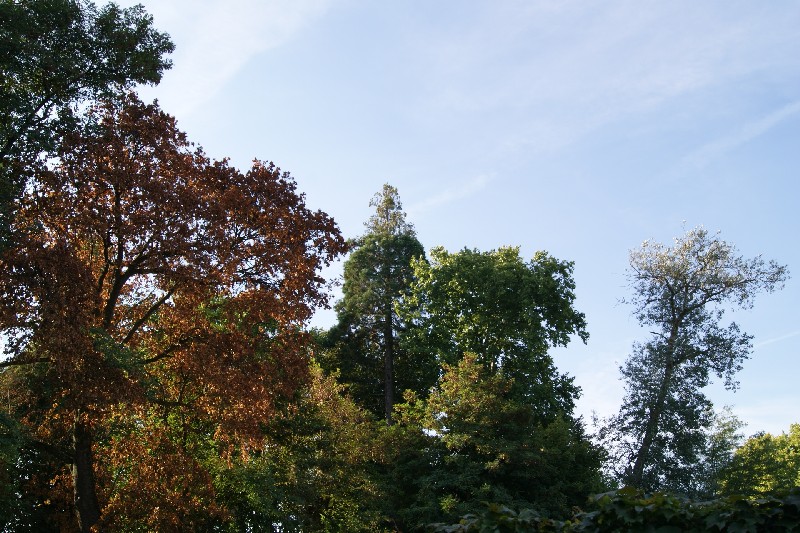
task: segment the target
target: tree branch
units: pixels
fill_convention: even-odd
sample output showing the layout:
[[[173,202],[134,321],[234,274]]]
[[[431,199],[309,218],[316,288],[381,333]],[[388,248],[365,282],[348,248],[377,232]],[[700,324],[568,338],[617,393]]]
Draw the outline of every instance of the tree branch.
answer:
[[[176,285],[160,298],[136,321],[121,343],[125,344],[130,341],[133,336],[136,332],[174,293],[177,287]]]
[[[32,364],[45,363],[49,363],[53,361],[49,358],[38,358],[38,359],[23,361],[18,360],[6,361],[0,362],[0,368],[6,368],[14,366],[22,366]]]

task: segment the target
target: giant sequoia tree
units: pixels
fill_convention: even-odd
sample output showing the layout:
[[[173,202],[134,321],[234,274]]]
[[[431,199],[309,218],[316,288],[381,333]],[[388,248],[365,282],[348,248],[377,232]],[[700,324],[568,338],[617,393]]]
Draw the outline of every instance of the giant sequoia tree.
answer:
[[[108,104],[92,110],[94,127],[66,137],[52,166],[40,169],[19,202],[10,244],[0,258],[0,332],[7,340],[2,379],[4,395],[29,448],[50,465],[53,478],[31,477],[20,490],[42,492],[41,501],[56,507],[71,491],[80,528],[86,531],[101,519],[106,503],[118,513],[120,503],[109,494],[110,484],[126,482],[129,495],[148,492],[143,483],[158,481],[171,491],[169,500],[196,498],[197,464],[185,450],[195,429],[227,442],[258,441],[261,422],[267,418],[278,395],[291,392],[307,373],[306,337],[298,328],[326,298],[318,271],[345,248],[333,220],[325,214],[308,210],[292,179],[270,164],[257,163],[245,174],[223,162],[211,162],[188,142],[171,117],[130,97],[123,105]],[[106,451],[102,464],[94,460],[101,443]],[[109,432],[109,420],[120,420],[117,433]],[[116,461],[116,475],[107,475]],[[142,476],[121,476],[141,471]]]
[[[159,83],[163,70],[171,66],[164,56],[174,49],[169,37],[152,28],[152,18],[139,6],[123,9],[112,3],[98,9],[90,0],[4,0],[0,5],[0,132],[0,246],[8,233],[14,198],[20,193],[31,170],[30,166],[55,149],[61,136],[72,129],[82,116],[81,104],[100,98],[119,97],[136,83]]]
[[[432,359],[423,355],[416,359],[401,346],[401,338],[407,330],[407,324],[397,313],[397,305],[406,298],[413,278],[412,260],[425,256],[423,246],[416,237],[413,225],[408,223],[396,188],[386,184],[369,204],[376,209],[374,214],[365,224],[367,232],[354,242],[354,250],[344,265],[343,298],[337,305],[338,322],[326,337],[331,349],[322,362],[330,370],[338,368],[343,381],[349,384],[351,392],[359,403],[384,418],[390,425],[396,389],[424,390],[435,382],[436,370],[430,363]]]
[[[664,487],[679,488],[684,477],[691,477],[699,456],[704,451],[706,434],[710,422],[710,403],[701,391],[713,373],[723,379],[727,388],[736,388],[735,375],[752,349],[751,336],[741,331],[736,323],[722,324],[726,308],[751,308],[756,294],[780,288],[787,277],[786,267],[760,257],[746,259],[738,255],[734,246],[711,235],[701,226],[674,240],[672,247],[646,240],[640,249],[631,251],[629,276],[633,295],[628,301],[634,308],[634,314],[641,324],[652,329],[654,335],[648,342],[635,344],[633,353],[622,367],[627,393],[619,414],[611,422],[609,431],[615,434],[620,457],[619,476],[624,483],[648,490]]]

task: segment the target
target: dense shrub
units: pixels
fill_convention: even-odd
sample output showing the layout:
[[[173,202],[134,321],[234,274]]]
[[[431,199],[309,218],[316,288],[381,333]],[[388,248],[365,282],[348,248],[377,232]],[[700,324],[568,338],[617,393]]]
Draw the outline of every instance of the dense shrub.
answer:
[[[496,504],[488,504],[480,514],[466,514],[457,525],[431,524],[428,530],[440,533],[536,532],[573,532],[626,531],[676,533],[687,531],[764,532],[781,532],[800,531],[800,486],[786,493],[770,495],[755,499],[734,496],[707,501],[695,501],[665,493],[645,494],[630,488],[591,496],[587,512],[577,509],[571,519],[562,521],[542,517],[528,508],[518,511]]]

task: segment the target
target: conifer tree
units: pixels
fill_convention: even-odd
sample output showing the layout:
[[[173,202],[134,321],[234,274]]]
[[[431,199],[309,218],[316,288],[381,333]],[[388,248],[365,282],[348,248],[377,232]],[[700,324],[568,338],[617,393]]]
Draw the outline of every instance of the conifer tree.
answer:
[[[387,183],[369,204],[376,210],[365,224],[367,232],[352,243],[354,249],[344,266],[343,298],[336,306],[338,322],[327,334],[328,353],[320,358],[326,370],[339,370],[342,381],[349,385],[351,394],[363,406],[392,423],[392,413],[397,391],[407,388],[420,392],[431,386],[436,378],[435,367],[403,349],[401,342],[408,325],[397,313],[397,304],[406,298],[413,278],[412,259],[424,257],[424,248],[417,238],[413,225],[407,221],[397,189]]]

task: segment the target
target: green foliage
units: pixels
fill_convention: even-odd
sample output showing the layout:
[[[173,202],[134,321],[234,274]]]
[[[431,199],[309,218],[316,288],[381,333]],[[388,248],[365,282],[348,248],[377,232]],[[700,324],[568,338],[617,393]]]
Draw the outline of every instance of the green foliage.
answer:
[[[617,460],[615,467],[619,482],[647,490],[668,489],[693,494],[692,480],[703,474],[697,467],[707,450],[707,436],[712,423],[711,404],[702,391],[714,374],[723,379],[727,388],[736,388],[735,376],[750,353],[752,337],[741,331],[736,323],[721,325],[726,308],[751,308],[756,294],[780,289],[788,276],[786,267],[758,258],[746,259],[738,255],[736,248],[700,227],[675,240],[673,247],[645,241],[640,249],[631,251],[629,277],[633,295],[626,301],[635,307],[633,312],[640,324],[651,329],[654,337],[647,342],[634,344],[633,352],[621,369],[627,392],[618,415],[607,422],[604,438],[615,445],[611,455]]]
[[[792,424],[789,433],[776,436],[767,433],[755,435],[747,440],[735,453],[732,459],[721,472],[720,482],[724,494],[741,494],[751,497],[757,497],[775,491],[784,491],[800,486],[800,424]]]
[[[565,516],[571,507],[584,501],[587,495],[599,488],[600,452],[588,442],[579,423],[564,415],[546,423],[539,420],[535,408],[521,401],[512,394],[512,381],[502,374],[489,371],[470,353],[455,366],[445,365],[443,378],[425,402],[410,396],[399,419],[427,441],[421,451],[428,466],[402,490],[415,493],[414,501],[406,502],[402,513],[406,521],[414,524],[453,519],[478,507],[481,501],[493,501],[512,506],[528,506],[550,516]],[[406,466],[398,462],[396,468],[401,471]]]
[[[349,392],[357,403],[379,416],[385,416],[385,356],[391,342],[394,389],[400,391],[408,389],[422,393],[436,381],[436,371],[431,357],[402,348],[401,340],[407,331],[407,324],[395,313],[395,304],[406,296],[413,274],[410,266],[412,259],[424,256],[424,249],[413,234],[385,235],[368,235],[362,238],[344,266],[343,299],[336,305],[338,322],[327,334],[323,342],[327,348],[320,358],[320,363],[329,371],[339,371],[341,381],[349,386]]]
[[[324,377],[318,368],[312,368],[312,382],[266,426],[264,444],[260,450],[251,450],[227,461],[218,460],[215,467],[214,485],[219,501],[227,510],[230,516],[218,529],[227,531],[381,531],[383,527],[377,487],[372,478],[372,465],[377,453],[375,429],[373,419],[341,394],[341,388],[332,377]]]
[[[437,376],[435,363],[429,353],[408,349],[403,346],[403,338],[408,335],[409,325],[396,311],[396,307],[407,298],[414,274],[411,264],[414,259],[424,258],[424,249],[405,217],[397,190],[389,185],[384,185],[383,191],[374,197],[370,205],[376,208],[376,212],[366,224],[367,233],[352,243],[355,248],[344,266],[343,299],[336,304],[338,323],[322,338],[325,349],[319,358],[320,364],[329,372],[338,371],[342,382],[348,385],[350,393],[357,403],[389,421],[396,391],[411,390],[423,395],[433,384]]]
[[[24,153],[37,155],[38,151],[51,149],[58,133],[75,119],[76,104],[92,99],[112,97],[138,83],[159,83],[163,71],[171,65],[163,56],[175,49],[167,35],[152,29],[152,17],[139,6],[123,9],[112,3],[98,9],[90,0],[24,0],[16,2],[3,1],[0,5],[0,23],[3,29],[3,46],[0,50],[0,67],[3,73],[1,106],[0,153],[4,157]]]
[[[12,200],[23,188],[25,181],[24,167],[36,161],[42,153],[53,150],[60,135],[72,129],[81,118],[80,104],[93,99],[115,97],[138,83],[158,83],[164,70],[170,67],[170,62],[163,57],[175,48],[167,35],[156,31],[152,26],[152,17],[139,6],[123,9],[112,3],[98,8],[89,0],[5,0],[0,3],[0,131],[0,239],[4,238],[10,221]]]
[[[722,411],[714,414],[711,429],[707,436],[705,451],[701,461],[702,468],[699,475],[693,481],[695,497],[708,499],[722,494],[720,482],[722,474],[730,465],[733,460],[734,454],[744,438],[740,430],[746,425],[734,415],[727,405]]]
[[[376,445],[381,452],[376,459],[375,479],[379,485],[379,491],[381,495],[381,510],[394,530],[410,530],[430,521],[430,517],[425,506],[419,506],[419,494],[427,482],[427,478],[437,466],[434,462],[440,445],[435,437],[423,431],[420,421],[424,415],[425,404],[410,391],[406,391],[405,398],[406,402],[397,404],[394,411],[395,423],[391,425],[380,424],[376,433],[377,438]]]
[[[578,390],[567,376],[558,374],[547,351],[550,346],[566,346],[573,334],[586,341],[588,337],[584,315],[573,308],[574,297],[573,264],[553,258],[544,252],[537,252],[532,260],[526,263],[520,257],[518,248],[505,247],[487,252],[466,249],[453,254],[441,248],[431,250],[429,263],[421,260],[414,262],[416,280],[412,288],[412,295],[403,306],[403,314],[416,325],[408,341],[418,351],[433,351],[440,362],[455,365],[466,352],[475,353],[482,364],[495,372],[502,367],[505,376],[512,379],[514,392],[535,408],[543,419],[554,418],[564,411],[571,412]]]
[[[31,476],[41,475],[46,467],[40,460],[39,454],[30,446],[30,442],[26,439],[17,422],[0,411],[0,531],[45,531],[54,527],[48,523],[46,513],[42,512],[42,502],[28,492],[25,481]]]
[[[632,531],[654,533],[679,533],[687,531],[736,532],[747,533],[800,531],[800,488],[781,495],[768,496],[755,500],[733,497],[699,502],[663,493],[645,494],[629,487],[618,491],[595,495],[588,501],[589,511],[577,510],[570,519],[562,521],[542,517],[530,509],[524,509],[518,512],[508,507],[496,504],[486,504],[481,512],[466,515],[456,524],[433,523],[428,529],[437,533],[532,532],[563,532]]]
[[[64,502],[54,500],[37,488],[43,481],[55,486],[59,483],[57,479],[60,469],[58,464],[67,454],[67,441],[63,437],[47,444],[31,439],[21,421],[22,415],[14,395],[20,390],[31,391],[31,395],[24,399],[32,404],[54,402],[53,392],[43,377],[47,374],[46,365],[39,364],[26,367],[11,367],[0,370],[0,454],[0,531],[28,532],[33,533],[58,530],[58,516],[71,512]],[[42,423],[40,418],[31,416],[27,419],[33,423]]]
[[[433,353],[441,367],[441,377],[428,396],[410,393],[396,411],[398,426],[385,433],[384,449],[396,451],[384,464],[384,486],[395,510],[386,511],[402,529],[439,520],[450,520],[477,507],[484,500],[534,508],[543,513],[560,516],[600,487],[600,451],[588,442],[580,422],[571,417],[578,390],[569,377],[558,373],[547,351],[550,346],[566,344],[573,333],[586,340],[584,316],[573,309],[572,265],[539,252],[528,264],[522,260],[516,247],[484,253],[467,249],[453,255],[438,247],[431,252],[431,263],[419,258],[413,262],[415,278],[409,295],[398,303],[400,314],[409,324],[402,346],[415,353]]]
[[[703,502],[693,501],[682,497],[660,493],[648,495],[632,489],[624,489],[616,492],[593,496],[591,504],[598,510],[579,514],[575,518],[579,520],[573,527],[572,531],[589,531],[595,528],[606,531],[650,531],[654,532],[705,531],[739,531],[743,532],[770,531],[800,531],[800,492],[796,491],[782,497],[767,497],[757,500],[747,500],[740,497],[733,497]]]
[[[381,236],[396,235],[408,235],[414,233],[413,225],[407,222],[406,217],[406,213],[403,211],[402,206],[397,188],[388,184],[384,184],[381,191],[372,197],[369,206],[375,208],[375,212],[365,224],[368,235],[377,235]]]
[[[542,518],[537,512],[530,509],[523,509],[518,512],[507,506],[495,503],[484,503],[485,509],[478,514],[472,513],[467,514],[456,524],[433,523],[428,526],[428,530],[437,533],[504,533],[546,531],[561,531],[555,527],[557,523],[560,527],[563,522]]]

